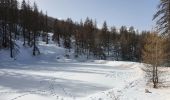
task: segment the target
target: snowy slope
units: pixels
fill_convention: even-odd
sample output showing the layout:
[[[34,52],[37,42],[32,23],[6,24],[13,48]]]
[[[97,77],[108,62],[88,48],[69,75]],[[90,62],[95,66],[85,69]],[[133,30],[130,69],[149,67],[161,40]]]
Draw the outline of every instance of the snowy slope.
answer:
[[[41,55],[34,57],[31,54],[32,49],[29,49],[22,46],[22,42],[18,41],[17,43],[20,47],[20,54],[18,55],[16,60],[9,59],[9,55],[7,50],[0,51],[0,100],[169,100],[170,89],[160,89],[156,90],[146,86],[145,73],[140,69],[145,66],[139,63],[129,62],[105,61],[97,60],[84,62],[80,62],[74,59],[67,59],[65,56],[66,53],[64,48],[58,47],[51,41],[48,45],[42,42],[39,43],[39,47],[41,52]],[[148,94],[144,92],[147,87],[152,93]],[[165,69],[169,70],[170,73],[170,69]],[[169,77],[166,78],[169,79]]]

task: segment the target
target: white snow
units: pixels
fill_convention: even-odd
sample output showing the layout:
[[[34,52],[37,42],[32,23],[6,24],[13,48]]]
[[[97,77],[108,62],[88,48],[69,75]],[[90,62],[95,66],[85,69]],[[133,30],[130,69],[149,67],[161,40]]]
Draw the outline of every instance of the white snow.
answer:
[[[1,50],[0,53],[0,100],[169,100],[170,96],[170,88],[152,89],[152,87],[146,86],[146,82],[145,73],[140,69],[144,67],[144,65],[140,63],[118,61],[112,61],[96,60],[92,61],[80,62],[74,59],[72,53],[69,54],[72,59],[65,58],[65,54],[68,53],[65,49],[61,47],[57,47],[52,41],[49,45],[42,42],[39,43],[39,47],[41,52],[41,55],[34,57],[30,54],[32,50],[22,46],[22,42],[18,41],[16,42],[20,47],[20,53],[15,60],[9,58],[9,51],[5,50]],[[170,80],[170,69],[165,68],[167,77],[165,79],[166,81]],[[145,93],[145,89],[149,89],[152,93]]]

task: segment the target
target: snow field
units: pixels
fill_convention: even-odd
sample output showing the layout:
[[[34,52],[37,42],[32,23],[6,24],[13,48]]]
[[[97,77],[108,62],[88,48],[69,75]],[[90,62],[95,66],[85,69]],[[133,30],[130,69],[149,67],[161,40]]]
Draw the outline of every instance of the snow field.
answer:
[[[16,42],[20,47],[20,53],[15,60],[9,58],[9,51],[5,50],[0,51],[0,100],[169,100],[170,96],[170,89],[166,88],[158,89],[153,89],[150,87],[146,86],[145,72],[141,69],[145,66],[140,63],[117,61],[91,60],[85,62],[81,62],[74,58],[73,52],[69,53],[63,48],[56,46],[57,45],[50,40],[50,44],[46,44],[40,41],[39,46],[41,53],[41,55],[34,57],[30,54],[32,50],[22,46],[22,42],[18,41]],[[168,82],[170,79],[170,69],[166,68],[162,69],[162,70],[166,71],[164,80]],[[152,93],[148,94],[144,92],[147,87]],[[71,59],[64,56],[67,54],[69,54]],[[85,61],[82,56],[81,61]]]

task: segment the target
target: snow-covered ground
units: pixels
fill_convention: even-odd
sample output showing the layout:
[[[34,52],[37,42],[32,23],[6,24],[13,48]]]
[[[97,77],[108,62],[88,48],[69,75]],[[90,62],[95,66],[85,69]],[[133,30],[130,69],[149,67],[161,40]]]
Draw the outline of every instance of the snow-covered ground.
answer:
[[[9,59],[9,55],[7,50],[0,51],[0,100],[170,100],[170,88],[154,89],[146,85],[145,73],[140,69],[144,67],[144,65],[140,63],[129,62],[105,61],[100,61],[98,60],[82,62],[75,60],[68,59],[65,57],[65,49],[58,47],[52,42],[47,45],[42,42],[39,44],[41,55],[34,57],[31,54],[31,49],[26,48],[21,46],[23,44],[19,41],[17,41],[17,44],[20,45],[20,53],[16,60]],[[170,69],[166,68],[167,72],[166,80],[170,79],[170,73],[169,75]],[[145,89],[149,89],[150,93],[145,93]]]

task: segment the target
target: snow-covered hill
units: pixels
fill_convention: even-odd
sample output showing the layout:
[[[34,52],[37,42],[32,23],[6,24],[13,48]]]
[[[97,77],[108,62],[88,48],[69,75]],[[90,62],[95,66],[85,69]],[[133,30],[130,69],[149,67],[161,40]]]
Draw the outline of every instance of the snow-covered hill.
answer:
[[[64,48],[58,47],[51,41],[49,45],[42,42],[39,43],[39,47],[41,52],[41,55],[34,57],[31,54],[32,49],[30,49],[23,47],[21,42],[17,40],[17,43],[20,47],[20,53],[15,60],[13,59],[9,59],[8,51],[6,50],[0,51],[0,100],[169,100],[170,96],[170,89],[152,89],[151,87],[147,87],[146,84],[145,73],[140,69],[144,67],[144,65],[140,63],[117,61],[106,61],[96,60],[92,61],[80,62],[74,58],[72,53],[65,52],[67,51]],[[149,89],[153,93],[145,93],[145,88]],[[68,53],[69,54],[71,59],[67,59],[69,58],[64,56]],[[170,71],[167,67],[166,70]]]

